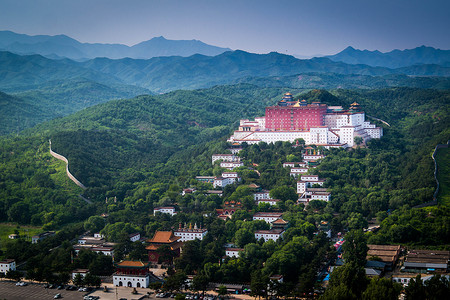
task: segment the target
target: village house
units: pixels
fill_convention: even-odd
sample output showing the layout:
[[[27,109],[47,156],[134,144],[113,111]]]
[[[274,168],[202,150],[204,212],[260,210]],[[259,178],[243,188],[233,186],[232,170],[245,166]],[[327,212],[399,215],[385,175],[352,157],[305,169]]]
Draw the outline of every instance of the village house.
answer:
[[[271,199],[270,194],[269,196],[270,192],[271,191],[266,190],[262,190],[258,192],[256,192],[252,195],[254,196],[254,200],[256,201],[264,199]]]
[[[196,180],[200,182],[209,183],[213,183],[215,178],[214,176],[196,176]]]
[[[48,231],[39,234],[32,237],[32,244],[37,243],[42,240],[44,239],[55,235],[55,232],[53,231]]]
[[[72,271],[72,280],[76,278],[75,277],[79,274],[84,278],[89,272],[89,270],[87,269],[76,269]]]
[[[183,196],[185,196],[187,194],[191,194],[195,192],[197,190],[194,188],[186,188],[185,190],[184,188],[181,194]]]
[[[262,203],[266,203],[272,206],[277,204],[281,201],[278,199],[259,199],[261,200],[257,200],[257,205],[261,204]]]
[[[5,276],[7,272],[11,271],[15,271],[16,269],[16,263],[14,259],[5,259],[0,261],[0,273],[3,273]]]
[[[377,260],[385,263],[388,270],[393,269],[400,255],[401,251],[400,245],[380,245],[368,244],[367,260]]]
[[[450,251],[426,250],[415,249],[408,251],[403,266],[406,271],[411,270],[419,272],[427,271],[432,272],[439,272],[443,273],[448,271],[448,266],[450,258]]]
[[[222,160],[224,162],[240,162],[240,157],[233,154],[213,154],[212,157],[212,164],[214,164],[214,162],[218,160]]]
[[[135,242],[140,240],[141,238],[141,237],[140,233],[132,233],[134,234],[129,234],[129,238],[131,242]]]
[[[271,229],[269,230],[256,230],[255,233],[255,238],[258,242],[261,238],[266,242],[269,240],[277,241],[283,235],[284,231],[283,229]]]
[[[307,163],[305,162],[284,162],[283,165],[283,167],[292,167],[290,168],[299,167],[307,167]]]
[[[245,250],[242,248],[237,248],[227,247],[225,250],[225,255],[228,257],[234,257],[238,258],[241,252]]]
[[[282,217],[283,213],[279,212],[258,212],[253,215],[253,220],[263,220],[267,223],[271,223],[278,219]]]
[[[232,162],[224,161],[220,163],[220,167],[222,168],[226,168],[227,169],[232,170],[236,168],[244,166],[245,165],[241,162]]]
[[[166,206],[168,207],[158,207],[154,208],[153,213],[154,215],[159,212],[159,213],[170,214],[172,216],[176,215],[175,207],[171,206]]]

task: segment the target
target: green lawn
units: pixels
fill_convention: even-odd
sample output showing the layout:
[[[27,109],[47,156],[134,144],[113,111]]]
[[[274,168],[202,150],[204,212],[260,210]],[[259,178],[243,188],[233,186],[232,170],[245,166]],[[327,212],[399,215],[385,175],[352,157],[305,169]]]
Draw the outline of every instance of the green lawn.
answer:
[[[34,226],[22,225],[18,226],[17,224],[9,223],[0,223],[0,247],[3,251],[4,249],[5,242],[11,240],[7,237],[11,234],[15,233],[16,229],[21,237],[21,238],[28,239],[26,240],[31,241],[31,237],[43,231],[40,227]]]
[[[440,189],[438,195],[438,200],[439,204],[448,206],[450,203],[450,153],[449,148],[442,148],[437,151],[435,158],[438,166],[438,170],[437,177],[439,181],[440,185]]]

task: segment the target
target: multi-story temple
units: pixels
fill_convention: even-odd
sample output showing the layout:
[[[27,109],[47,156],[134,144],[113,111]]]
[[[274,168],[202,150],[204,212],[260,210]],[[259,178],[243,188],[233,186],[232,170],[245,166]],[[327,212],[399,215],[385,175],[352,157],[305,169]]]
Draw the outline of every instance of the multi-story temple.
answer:
[[[306,144],[312,144],[321,145],[327,147],[352,147],[355,142],[355,137],[360,137],[364,142],[372,138],[380,138],[383,134],[382,128],[378,127],[365,120],[365,114],[360,108],[358,103],[352,103],[348,110],[344,110],[342,106],[328,106],[319,102],[313,102],[309,104],[304,100],[295,101],[290,93],[286,93],[283,98],[276,106],[266,107],[266,113],[265,117],[258,117],[253,121],[241,119],[239,129],[229,138],[228,142],[239,143],[246,142],[250,144],[261,142],[272,143],[278,141],[288,141],[293,142],[297,139],[302,138]]]

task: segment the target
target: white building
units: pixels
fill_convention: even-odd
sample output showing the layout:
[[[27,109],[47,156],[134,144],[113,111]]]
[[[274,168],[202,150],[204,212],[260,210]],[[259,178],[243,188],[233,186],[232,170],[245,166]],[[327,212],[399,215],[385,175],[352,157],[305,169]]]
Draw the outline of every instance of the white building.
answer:
[[[298,200],[298,203],[308,204],[310,200],[318,200],[325,201],[327,202],[331,200],[331,193],[326,190],[328,189],[320,188],[307,188],[305,192],[303,192]]]
[[[220,187],[224,187],[227,185],[235,183],[237,180],[238,182],[242,179],[238,176],[238,173],[236,172],[223,172],[221,177],[215,177],[213,184],[214,189],[215,188]]]
[[[72,271],[72,280],[78,275],[76,274],[80,274],[83,278],[89,273],[89,270],[87,269],[76,269]]]
[[[138,288],[148,288],[150,281],[150,276],[149,265],[145,264],[140,261],[123,261],[115,265],[116,271],[113,275],[113,285],[117,287],[122,286]]]
[[[295,168],[291,168],[290,175],[290,176],[297,177],[308,172],[308,167],[293,167]]]
[[[182,238],[179,241],[183,242],[197,239],[201,240],[205,237],[208,232],[209,231],[205,228],[198,228],[196,223],[192,229],[192,227],[191,223],[188,228],[185,223],[184,229],[183,227],[182,229],[181,224],[180,225],[178,229],[173,231],[175,236]]]
[[[225,255],[229,257],[234,257],[238,258],[241,252],[245,250],[242,248],[226,248],[225,251]]]
[[[269,196],[270,192],[271,191],[265,190],[260,191],[262,192],[257,192],[253,194],[254,196],[254,200],[256,201],[266,199],[271,199],[270,194]]]
[[[15,271],[16,269],[16,263],[14,259],[5,259],[0,261],[0,273],[6,274],[9,271]]]
[[[225,162],[238,162],[240,161],[240,157],[233,154],[213,154],[212,157],[212,163],[213,165],[215,161],[220,160],[224,161]]]
[[[284,231],[285,230],[279,229],[272,229],[270,230],[259,230],[255,231],[255,237],[258,241],[262,238],[266,242],[269,240],[277,241],[283,235]]]
[[[103,253],[105,255],[109,256],[113,256],[114,254],[114,248],[109,246],[100,246],[96,247],[92,247],[91,250],[94,252],[99,253]]]
[[[263,220],[267,223],[271,223],[276,220],[282,217],[283,213],[273,212],[258,212],[253,215],[253,220]]]
[[[169,214],[172,216],[176,215],[175,208],[176,207],[170,206],[166,207],[158,207],[154,208],[154,212],[153,210],[154,215],[158,212],[162,213]]]
[[[236,168],[244,166],[245,165],[241,162],[232,162],[224,161],[220,163],[220,167],[225,168],[231,170],[235,169]]]
[[[284,162],[283,165],[283,167],[292,167],[290,168],[299,167],[306,167],[307,165],[307,163],[305,162]]]
[[[259,199],[261,200],[257,200],[257,205],[261,204],[262,203],[266,203],[272,206],[275,205],[276,205],[281,201],[278,199]]]
[[[130,241],[133,242],[139,241],[141,238],[141,237],[140,233],[132,233],[134,234],[130,234],[129,237]]]
[[[321,179],[318,178],[318,175],[301,175],[300,178],[301,180],[297,182],[297,193],[301,195],[302,194],[309,188],[313,187],[315,185],[323,186],[323,185],[325,181]]]

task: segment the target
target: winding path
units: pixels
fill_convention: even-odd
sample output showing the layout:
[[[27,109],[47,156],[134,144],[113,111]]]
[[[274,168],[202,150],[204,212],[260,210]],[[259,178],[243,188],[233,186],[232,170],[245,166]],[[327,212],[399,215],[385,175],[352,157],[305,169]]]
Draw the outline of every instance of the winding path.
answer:
[[[367,115],[366,115],[367,117],[381,122],[386,125],[390,127],[391,127],[390,124],[385,121],[378,118]]]
[[[51,140],[49,140],[50,148],[50,154],[57,159],[64,161],[66,164],[66,172],[69,178],[78,186],[85,190],[88,188],[84,185],[70,173],[69,169],[68,165],[69,166],[67,158],[53,151],[51,147]]]

